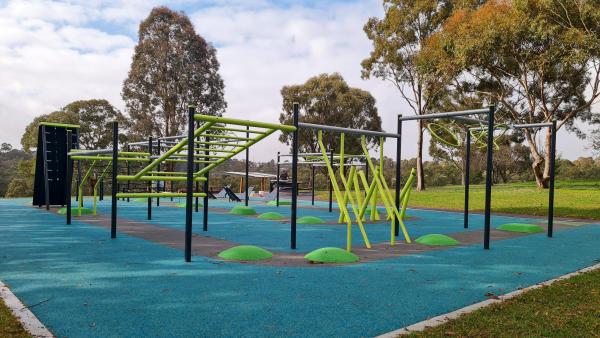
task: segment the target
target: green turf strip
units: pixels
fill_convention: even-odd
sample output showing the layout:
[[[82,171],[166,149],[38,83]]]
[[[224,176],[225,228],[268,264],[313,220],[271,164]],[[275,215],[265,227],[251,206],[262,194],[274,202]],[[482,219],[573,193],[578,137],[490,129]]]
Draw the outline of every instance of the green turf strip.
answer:
[[[297,220],[297,224],[321,224],[325,222],[321,219],[321,218],[313,216],[305,216],[298,219]]]
[[[259,219],[272,220],[280,220],[285,218],[286,217],[282,214],[277,212],[266,212],[268,213],[264,213],[258,216]]]
[[[497,228],[499,230],[507,231],[511,232],[528,233],[536,233],[543,232],[544,230],[541,226],[533,224],[517,223],[506,223],[508,224],[504,224]]]
[[[313,251],[304,256],[304,258],[311,262],[320,263],[351,263],[359,261],[359,257],[352,253],[343,249],[338,248],[334,247],[325,247]]]
[[[83,207],[82,209],[81,207],[81,215],[89,215],[93,214],[93,211],[91,209]],[[78,207],[71,207],[71,210],[72,216],[79,216],[79,211]],[[57,213],[61,215],[66,215],[67,209],[68,208],[64,207],[60,209],[59,209]]]
[[[254,215],[257,213],[256,210],[251,207],[247,206],[235,206],[230,212],[230,214],[239,215]]]
[[[280,200],[279,203],[280,206],[284,206],[291,205],[291,201],[289,200]],[[272,201],[267,202],[267,205],[272,206],[277,206],[277,202],[276,200],[272,200]]]
[[[225,259],[229,260],[244,261],[252,261],[263,260],[271,258],[273,255],[272,253],[266,250],[256,246],[248,245],[242,245],[234,247],[225,250],[218,254],[219,257]]]
[[[415,242],[426,245],[437,246],[450,246],[459,245],[460,242],[448,236],[441,234],[430,234],[419,237],[415,241]]]

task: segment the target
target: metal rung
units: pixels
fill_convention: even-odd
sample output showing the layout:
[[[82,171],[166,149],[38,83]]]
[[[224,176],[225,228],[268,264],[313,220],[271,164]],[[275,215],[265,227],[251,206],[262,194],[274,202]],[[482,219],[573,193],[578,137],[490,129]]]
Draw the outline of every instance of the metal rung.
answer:
[[[254,140],[253,138],[249,138],[236,136],[222,135],[203,134],[198,135],[201,136],[215,138],[219,138],[236,140],[249,141]],[[196,141],[196,143],[202,142],[200,141]]]

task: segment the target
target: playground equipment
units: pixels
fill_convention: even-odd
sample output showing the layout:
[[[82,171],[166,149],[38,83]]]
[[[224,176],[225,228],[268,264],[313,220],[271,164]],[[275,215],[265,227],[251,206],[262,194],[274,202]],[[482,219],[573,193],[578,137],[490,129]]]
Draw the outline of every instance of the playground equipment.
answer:
[[[78,135],[79,125],[42,122],[38,128],[38,138],[36,156],[36,166],[34,183],[33,204],[40,206],[45,205],[48,211],[51,205],[65,205],[66,198],[70,195],[70,191],[65,190],[66,175],[68,166],[67,151],[67,138],[69,138],[73,147],[78,148]]]
[[[296,250],[298,178],[299,147],[298,128],[317,130],[322,161],[326,168],[341,211],[340,222],[346,222],[348,229],[347,250],[351,250],[351,236],[350,231],[353,221],[358,224],[366,246],[371,247],[362,223],[367,207],[371,205],[371,218],[378,217],[376,207],[373,203],[375,196],[379,197],[385,206],[390,223],[390,241],[392,245],[401,228],[406,241],[411,242],[403,222],[404,214],[410,193],[410,187],[414,179],[414,169],[402,190],[400,180],[402,122],[407,120],[438,119],[446,118],[466,121],[494,131],[494,107],[463,111],[404,117],[398,116],[398,133],[351,129],[299,122],[299,104],[293,104],[293,125],[274,124],[196,114],[193,106],[189,106],[187,135],[160,138],[164,142],[155,153],[152,139],[148,140],[148,152],[119,151],[118,123],[113,121],[113,140],[112,149],[91,150],[73,150],[68,153],[70,160],[108,162],[112,169],[111,238],[116,238],[117,222],[117,199],[122,198],[147,198],[162,197],[186,197],[185,260],[191,261],[192,221],[193,198],[204,197],[203,230],[208,230],[208,173],[234,156],[244,151],[256,143],[277,131],[292,132],[291,174],[292,184],[290,234],[290,247]],[[343,140],[346,133],[361,136],[361,147],[373,177],[370,183],[362,170],[357,170],[358,164],[347,163],[344,155]],[[383,142],[386,137],[397,139],[395,193],[394,197],[382,176]],[[487,133],[487,174],[486,179],[484,248],[489,249],[491,195],[492,156],[494,145],[494,132]],[[186,182],[185,192],[152,191],[150,183],[146,192],[118,191],[118,182]],[[539,124],[514,125],[509,128],[552,127],[552,153],[548,236],[552,237],[553,198],[554,190],[554,164],[556,121],[552,123]],[[340,153],[337,157],[327,152],[322,141],[322,132],[340,133],[341,143]],[[366,147],[366,137],[378,137],[380,146],[380,165],[375,167]],[[119,163],[138,162],[143,167],[125,175],[119,175]],[[160,166],[165,163],[181,163],[186,165],[186,171],[161,171]],[[71,192],[72,161],[66,165],[67,191]],[[333,170],[336,159],[341,168],[350,164],[348,176],[340,169],[339,179]],[[465,228],[468,224],[468,183],[467,179],[465,207]],[[487,121],[469,118],[465,116],[482,114],[488,117]],[[67,130],[67,149],[72,149],[71,130]],[[66,198],[67,206],[67,223],[70,223],[70,198]],[[194,190],[194,183],[204,182],[204,192],[200,192],[197,184]],[[470,131],[467,135],[467,154],[471,143]],[[361,201],[361,185],[368,193]],[[343,188],[343,193],[338,184],[338,178]],[[349,204],[354,220],[350,217]],[[103,174],[108,173],[105,167]],[[163,145],[167,150],[163,152]]]
[[[315,205],[315,169],[321,167],[325,167],[325,162],[321,160],[322,153],[299,153],[298,157],[304,159],[298,162],[298,165],[309,165],[311,168],[311,205]],[[330,161],[334,167],[338,167],[365,166],[366,177],[369,178],[369,171],[368,166],[364,163],[360,162],[360,159],[364,159],[365,155],[355,155],[349,154],[345,156],[352,161],[341,165],[333,162],[340,156],[335,155],[332,150],[330,153]],[[280,186],[282,185],[281,176],[281,166],[288,166],[293,163],[282,161],[281,157],[291,157],[293,154],[280,154],[278,151],[277,156],[277,173],[275,183],[276,198],[275,199],[275,205],[279,207],[281,205],[280,196]],[[329,212],[332,212],[333,188],[331,184],[329,184]]]
[[[471,138],[474,138],[477,145],[486,148],[487,156],[485,190],[484,235],[484,249],[490,249],[491,201],[491,194],[493,163],[493,150],[498,148],[497,139],[506,133],[509,129],[536,128],[551,127],[550,162],[550,179],[548,211],[548,222],[547,237],[553,237],[554,185],[556,141],[556,119],[549,123],[538,123],[507,125],[503,124],[495,124],[494,118],[496,109],[493,104],[487,108],[441,113],[403,117],[402,115],[398,115],[398,130],[401,138],[402,122],[412,120],[428,120],[449,119],[476,125],[479,127],[468,128],[466,135],[466,172],[464,214],[464,228],[468,228],[469,204],[470,156]],[[436,132],[437,129],[429,129],[434,137],[446,144],[453,144]],[[487,121],[468,117],[474,115],[487,115]],[[400,168],[400,161],[396,162],[398,172]],[[459,147],[460,143],[454,146]],[[500,134],[495,134],[496,130]]]

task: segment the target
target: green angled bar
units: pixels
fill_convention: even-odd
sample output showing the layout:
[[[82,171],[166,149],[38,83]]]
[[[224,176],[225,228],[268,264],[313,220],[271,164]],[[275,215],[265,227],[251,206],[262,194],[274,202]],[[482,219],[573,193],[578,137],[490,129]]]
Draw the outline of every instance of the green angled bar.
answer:
[[[234,132],[241,132],[246,133],[246,132],[254,134],[260,134],[264,133],[264,131],[254,130],[250,130],[234,128],[224,127],[220,127],[214,126],[210,129],[213,130],[231,131]]]
[[[239,140],[244,141],[248,141],[252,140],[252,138],[242,137],[230,135],[226,135],[206,134],[201,134],[198,136],[204,137],[217,138],[226,139]]]
[[[209,141],[211,142],[201,141],[195,141],[196,144],[210,145],[223,146],[239,146],[243,145],[243,143],[239,143],[229,142],[230,143],[222,142],[215,142]],[[188,149],[184,147],[180,150]]]
[[[72,128],[75,129],[80,128],[80,125],[72,124],[55,123],[51,122],[41,122],[40,125],[56,127]]]
[[[138,178],[143,176],[170,157],[173,154],[177,152],[182,148],[188,144],[187,138],[184,138],[178,143],[162,155],[157,159],[156,159],[141,170],[134,177]],[[210,128],[214,123],[208,122],[201,126],[201,127],[194,131],[194,138],[201,134]]]
[[[292,132],[296,130],[295,126],[262,122],[237,119],[220,117],[200,114],[195,114],[194,117],[197,120],[205,121],[206,122],[232,124],[253,127],[270,129],[274,129],[288,132]]]

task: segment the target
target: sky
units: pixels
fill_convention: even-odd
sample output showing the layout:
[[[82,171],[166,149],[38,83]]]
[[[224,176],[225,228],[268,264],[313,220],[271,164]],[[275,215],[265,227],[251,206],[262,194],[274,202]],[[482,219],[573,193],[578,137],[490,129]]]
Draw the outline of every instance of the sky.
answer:
[[[197,32],[214,45],[221,65],[220,72],[225,84],[225,96],[228,106],[225,116],[271,122],[277,122],[281,106],[280,88],[285,85],[301,84],[311,77],[323,73],[339,72],[350,85],[369,91],[376,99],[384,130],[395,132],[397,114],[410,114],[410,110],[392,84],[379,79],[361,80],[361,61],[368,56],[372,46],[361,28],[370,17],[383,15],[381,0],[242,0],[164,1],[142,0],[34,1],[30,0],[0,1],[0,142],[8,142],[17,147],[27,124],[36,116],[57,110],[75,100],[98,98],[106,99],[123,112],[124,106],[120,93],[122,84],[128,73],[140,23],[155,6],[163,5],[185,12],[191,19]],[[558,136],[558,152],[563,158],[574,159],[592,154],[589,144],[562,130]],[[278,151],[287,152],[288,148],[273,136],[251,148],[251,161],[267,161],[273,159]],[[403,131],[403,158],[415,157],[416,152],[416,131],[413,122],[406,122]],[[384,153],[394,158],[395,141],[386,141]],[[591,129],[579,123],[586,131]]]

